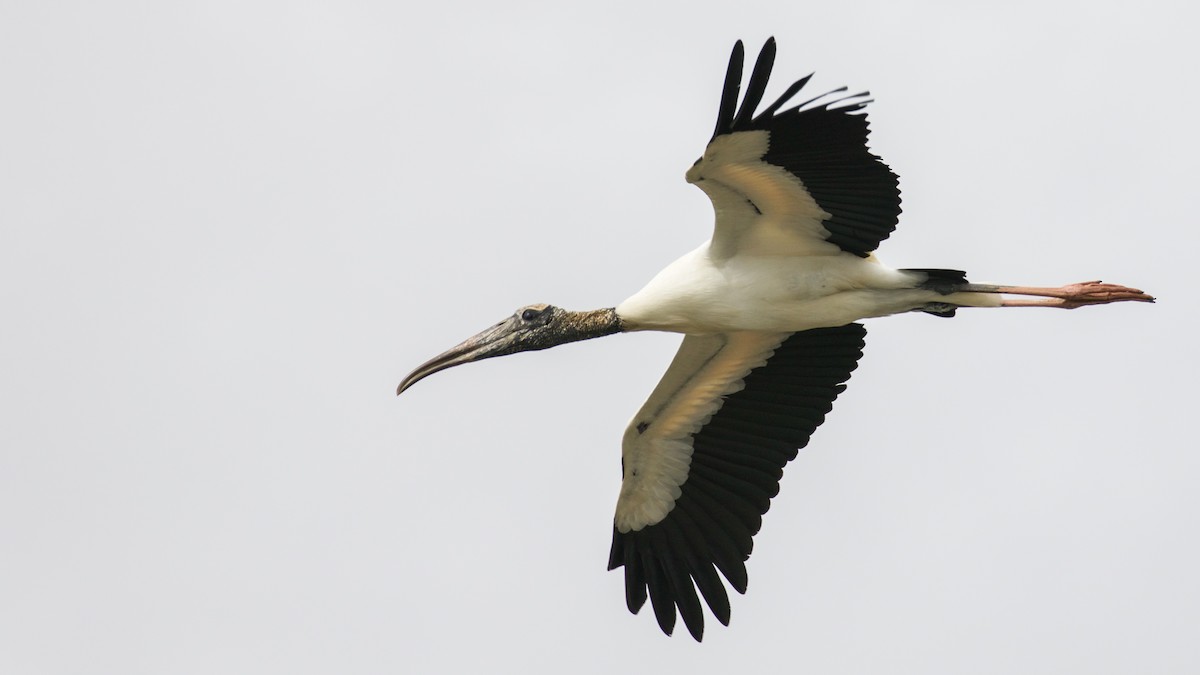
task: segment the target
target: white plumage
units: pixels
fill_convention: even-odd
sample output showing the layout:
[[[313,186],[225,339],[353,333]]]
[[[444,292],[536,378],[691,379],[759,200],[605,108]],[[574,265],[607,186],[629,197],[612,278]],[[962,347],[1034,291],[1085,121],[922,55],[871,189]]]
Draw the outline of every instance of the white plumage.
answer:
[[[867,149],[866,93],[838,98],[827,94],[783,110],[809,79],[799,80],[763,111],[757,112],[774,62],[774,39],[763,47],[739,106],[743,51],[739,41],[730,60],[713,139],[685,176],[710,196],[717,217],[711,240],[668,266],[639,291],[613,309],[574,313],[546,304],[531,305],[417,368],[399,385],[398,394],[429,374],[467,362],[622,332],[658,330],[685,334],[679,351],[656,388],[628,426],[622,444],[623,477],[614,520],[610,569],[624,567],[627,605],[635,614],[649,598],[662,631],[671,634],[678,613],[697,641],[703,634],[702,597],[718,620],[728,624],[730,611],[725,583],[741,593],[747,589],[746,559],[786,464],[821,423],[860,358],[865,330],[858,320],[916,310],[946,317],[963,307],[1038,306],[1068,308],[1121,301],[1153,301],[1139,290],[1095,281],[1055,288],[971,284],[959,271],[891,269],[881,264],[872,252],[895,228],[900,209],[896,175]]]

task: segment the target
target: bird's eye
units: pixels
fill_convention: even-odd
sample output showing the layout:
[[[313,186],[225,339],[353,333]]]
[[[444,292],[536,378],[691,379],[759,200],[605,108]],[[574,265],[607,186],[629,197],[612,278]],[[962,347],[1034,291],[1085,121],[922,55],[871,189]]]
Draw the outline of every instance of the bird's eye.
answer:
[[[541,313],[537,311],[532,309],[527,309],[522,312],[521,316],[522,320],[527,321],[532,321],[537,318]]]

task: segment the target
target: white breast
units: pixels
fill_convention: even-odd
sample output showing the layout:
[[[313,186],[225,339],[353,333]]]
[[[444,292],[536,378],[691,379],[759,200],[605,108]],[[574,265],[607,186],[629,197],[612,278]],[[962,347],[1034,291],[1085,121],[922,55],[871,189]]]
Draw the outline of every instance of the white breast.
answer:
[[[930,291],[912,289],[919,277],[882,266],[873,257],[866,259],[844,252],[820,256],[736,256],[722,261],[714,260],[707,243],[670,264],[638,292],[620,304],[615,310],[629,329],[670,331],[694,334],[750,330],[792,333],[813,328],[844,325],[866,317],[884,315],[913,308],[932,297]]]

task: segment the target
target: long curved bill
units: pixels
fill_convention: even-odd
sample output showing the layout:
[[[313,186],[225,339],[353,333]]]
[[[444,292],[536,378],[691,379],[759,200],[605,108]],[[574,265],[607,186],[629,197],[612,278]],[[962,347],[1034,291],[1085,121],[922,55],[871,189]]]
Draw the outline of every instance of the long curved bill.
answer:
[[[511,319],[507,319],[481,332],[419,366],[402,380],[397,389],[398,396],[418,381],[435,373],[455,366],[509,353],[514,340],[517,324]]]

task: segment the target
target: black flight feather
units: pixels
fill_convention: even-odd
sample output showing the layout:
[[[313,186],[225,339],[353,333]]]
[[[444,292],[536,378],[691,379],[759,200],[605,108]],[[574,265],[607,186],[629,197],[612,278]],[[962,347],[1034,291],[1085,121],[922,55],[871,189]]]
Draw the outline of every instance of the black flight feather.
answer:
[[[670,635],[679,615],[696,641],[702,639],[703,621],[696,589],[719,621],[729,623],[728,596],[715,573],[719,571],[733,589],[744,594],[747,584],[746,563],[771,498],[778,492],[783,466],[806,444],[813,431],[822,422],[861,356],[866,331],[859,323],[800,332],[787,337],[766,363],[745,376],[743,389],[728,396],[707,424],[692,436],[693,452],[688,474],[674,507],[662,521],[624,534],[614,527],[609,569],[625,566],[627,607],[635,614],[649,597],[661,629]],[[765,396],[775,404],[761,411],[755,403]],[[788,405],[791,415],[781,415],[779,407]]]

